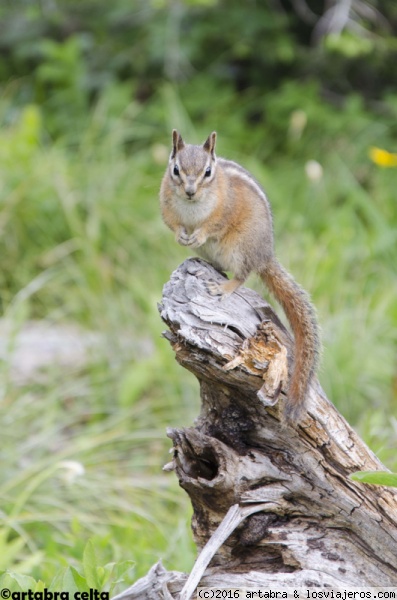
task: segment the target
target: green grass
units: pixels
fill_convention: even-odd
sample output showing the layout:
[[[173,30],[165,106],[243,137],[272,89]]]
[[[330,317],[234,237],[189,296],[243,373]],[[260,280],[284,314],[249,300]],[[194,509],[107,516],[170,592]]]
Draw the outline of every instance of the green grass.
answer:
[[[299,140],[288,135],[291,111],[301,106],[302,96],[277,104],[268,97],[269,124],[247,131],[243,118],[251,99],[235,107],[231,93],[220,94],[211,111],[194,127],[197,100],[194,90],[166,88],[145,106],[132,105],[116,114],[103,99],[88,118],[84,129],[53,142],[46,140],[45,113],[27,106],[12,124],[0,128],[0,159],[3,171],[0,186],[0,301],[4,317],[11,323],[10,354],[15,336],[29,319],[43,319],[52,324],[74,324],[99,336],[85,365],[69,372],[53,366],[40,383],[13,384],[9,359],[1,363],[1,493],[0,568],[21,572],[48,583],[69,565],[84,573],[84,549],[92,538],[98,566],[132,560],[119,589],[143,574],[161,557],[167,567],[188,571],[195,557],[189,527],[190,507],[174,476],[160,470],[169,459],[166,426],[189,426],[199,411],[198,384],[175,363],[172,351],[161,335],[163,328],[156,306],[171,271],[188,255],[161,222],[158,206],[158,190],[168,152],[169,128],[179,126],[189,141],[200,141],[215,127],[219,133],[219,153],[238,160],[253,171],[269,193],[274,213],[277,252],[282,262],[311,293],[322,325],[324,348],[320,379],[330,398],[392,470],[397,468],[395,449],[397,437],[396,407],[397,279],[395,188],[397,183],[397,169],[381,170],[368,162],[368,146],[387,136],[387,127],[356,106],[338,114],[307,95],[308,123]],[[314,158],[323,166],[323,177],[315,183],[305,176],[305,163]]]

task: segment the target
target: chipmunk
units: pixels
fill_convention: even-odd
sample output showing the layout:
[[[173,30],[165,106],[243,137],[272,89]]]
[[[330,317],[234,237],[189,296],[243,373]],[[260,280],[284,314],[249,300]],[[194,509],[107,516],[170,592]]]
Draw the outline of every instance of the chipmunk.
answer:
[[[316,314],[308,295],[279,263],[274,254],[272,215],[270,205],[262,188],[252,175],[239,164],[215,156],[216,132],[212,132],[202,146],[186,144],[176,129],[172,131],[172,149],[167,169],[161,183],[160,202],[163,221],[175,234],[176,241],[182,245],[196,250],[218,270],[232,272],[235,277],[222,283],[208,282],[207,287],[210,294],[225,297],[237,290],[245,281],[252,271],[257,273],[283,308],[294,333],[295,345],[293,368],[288,387],[288,400],[284,409],[284,415],[289,421],[301,419],[309,386],[318,364],[320,345]]]

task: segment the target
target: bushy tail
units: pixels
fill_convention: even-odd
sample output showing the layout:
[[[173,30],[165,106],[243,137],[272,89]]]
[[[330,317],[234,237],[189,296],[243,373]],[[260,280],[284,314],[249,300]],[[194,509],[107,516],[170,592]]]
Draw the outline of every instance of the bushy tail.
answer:
[[[276,258],[272,258],[265,270],[259,273],[266,286],[283,308],[294,333],[295,345],[293,368],[289,381],[288,399],[284,412],[285,417],[290,421],[298,420],[302,415],[309,386],[318,364],[320,352],[320,339],[315,310],[307,293],[295,282],[293,278],[280,264]]]

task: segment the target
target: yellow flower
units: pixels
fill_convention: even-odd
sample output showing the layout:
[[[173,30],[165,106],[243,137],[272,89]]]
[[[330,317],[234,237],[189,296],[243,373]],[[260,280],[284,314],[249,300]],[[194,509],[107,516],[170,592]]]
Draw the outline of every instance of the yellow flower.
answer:
[[[375,147],[371,147],[369,151],[369,156],[372,161],[377,165],[383,167],[397,167],[397,154],[386,151],[386,150]]]

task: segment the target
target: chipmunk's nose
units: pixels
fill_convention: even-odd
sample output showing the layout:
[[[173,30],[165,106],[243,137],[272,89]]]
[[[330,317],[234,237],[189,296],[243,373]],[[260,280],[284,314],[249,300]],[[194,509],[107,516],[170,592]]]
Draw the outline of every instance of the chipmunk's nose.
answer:
[[[196,185],[191,183],[188,183],[185,188],[185,192],[188,197],[191,198],[194,196],[197,190],[196,189]]]

